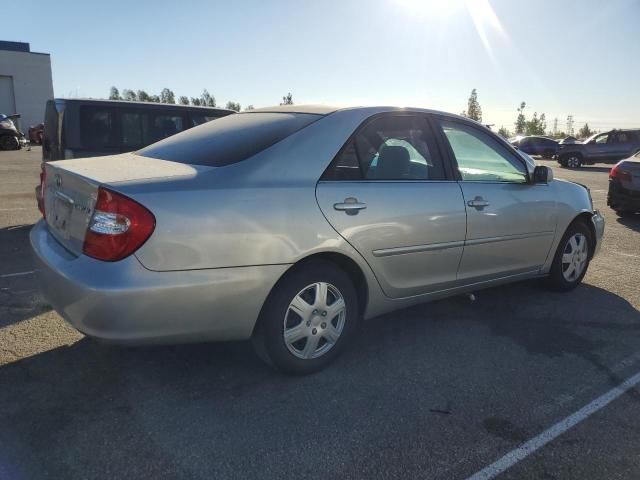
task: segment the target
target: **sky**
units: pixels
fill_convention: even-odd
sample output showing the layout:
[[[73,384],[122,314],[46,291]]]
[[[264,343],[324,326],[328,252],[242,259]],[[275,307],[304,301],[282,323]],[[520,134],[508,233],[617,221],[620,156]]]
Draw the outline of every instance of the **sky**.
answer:
[[[51,53],[54,88],[56,97],[107,97],[111,86],[157,93],[166,86],[178,95],[199,96],[205,87],[221,106],[230,100],[257,107],[277,104],[288,91],[297,104],[320,103],[336,105],[391,105],[421,107],[461,113],[471,92],[476,87],[485,122],[512,129],[520,102],[527,102],[526,115],[545,112],[549,129],[557,117],[559,129],[564,130],[567,116],[573,114],[576,130],[586,122],[599,130],[640,126],[640,0],[339,0],[121,1],[22,0],[3,7],[4,17],[16,20],[3,23],[0,40],[30,42],[32,51]]]

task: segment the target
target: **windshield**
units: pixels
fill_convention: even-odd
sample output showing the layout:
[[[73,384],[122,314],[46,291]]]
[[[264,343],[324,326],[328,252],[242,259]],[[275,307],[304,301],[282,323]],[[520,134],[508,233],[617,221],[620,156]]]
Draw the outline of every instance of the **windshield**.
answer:
[[[151,145],[137,152],[138,155],[182,163],[209,166],[224,166],[244,160],[271,146],[322,117],[322,115],[294,113],[245,113],[233,115],[209,122]]]

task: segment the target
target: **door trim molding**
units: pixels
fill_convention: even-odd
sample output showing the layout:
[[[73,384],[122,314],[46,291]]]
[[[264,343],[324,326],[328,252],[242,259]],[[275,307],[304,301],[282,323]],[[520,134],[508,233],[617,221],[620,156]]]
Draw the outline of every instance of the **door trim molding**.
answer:
[[[378,257],[382,257],[406,254],[441,250],[460,247],[464,247],[465,241],[450,241],[452,242],[432,243],[434,244],[419,245],[403,247],[396,247],[376,250],[372,251],[373,256]]]
[[[553,231],[546,231],[542,232],[539,232],[520,234],[509,235],[497,237],[488,237],[468,240],[465,242],[465,246],[479,245],[484,244],[513,240],[551,236],[552,236],[556,233]]]

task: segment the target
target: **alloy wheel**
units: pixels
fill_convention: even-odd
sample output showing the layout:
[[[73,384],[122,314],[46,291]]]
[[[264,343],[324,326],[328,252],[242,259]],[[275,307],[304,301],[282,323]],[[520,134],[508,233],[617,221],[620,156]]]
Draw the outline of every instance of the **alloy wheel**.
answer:
[[[570,156],[567,160],[567,166],[571,168],[578,168],[580,165],[580,158],[576,156]]]
[[[562,276],[569,282],[573,282],[580,277],[586,268],[588,257],[588,242],[586,236],[581,233],[576,233],[567,241],[562,258]]]
[[[325,282],[317,282],[304,288],[292,299],[285,314],[284,323],[284,341],[289,351],[298,358],[305,359],[317,358],[325,354],[336,344],[342,333],[345,324],[346,314],[346,303],[343,296],[335,286]]]

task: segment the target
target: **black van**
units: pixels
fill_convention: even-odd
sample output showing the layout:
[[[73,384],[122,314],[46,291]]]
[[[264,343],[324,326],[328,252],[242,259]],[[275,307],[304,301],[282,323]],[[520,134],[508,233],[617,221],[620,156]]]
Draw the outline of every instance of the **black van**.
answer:
[[[167,137],[202,123],[234,113],[230,110],[216,108],[144,102],[133,102],[109,100],[75,99],[55,99],[47,102],[45,116],[42,153],[44,162],[56,160],[117,154],[136,150]]]

